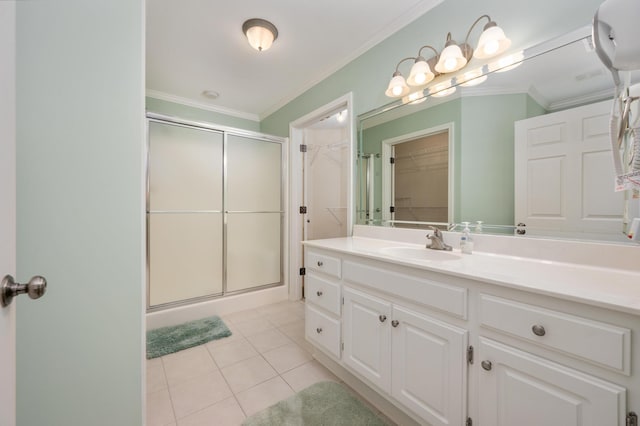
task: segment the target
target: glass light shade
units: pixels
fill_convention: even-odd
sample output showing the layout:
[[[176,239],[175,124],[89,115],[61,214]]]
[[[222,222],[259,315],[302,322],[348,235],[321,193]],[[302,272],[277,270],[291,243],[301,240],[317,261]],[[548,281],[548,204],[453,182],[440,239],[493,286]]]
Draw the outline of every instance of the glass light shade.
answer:
[[[259,51],[263,51],[269,49],[275,39],[275,34],[269,29],[265,27],[259,25],[255,25],[248,28],[245,33],[247,37],[249,44],[255,49]]]
[[[497,72],[505,72],[513,69],[521,65],[524,59],[524,55],[522,51],[515,53],[501,58],[487,65],[490,72],[494,71]]]
[[[462,68],[467,64],[467,60],[462,53],[462,51],[458,45],[454,43],[451,43],[443,50],[437,63],[435,66],[435,70],[440,73],[450,73],[458,70]]]
[[[478,44],[473,56],[480,59],[485,59],[493,57],[506,51],[511,46],[511,40],[506,37],[504,31],[496,25],[487,28],[486,26],[479,39]]]
[[[427,100],[427,98],[422,90],[421,90],[414,92],[402,98],[403,105],[408,103],[413,104],[418,104],[423,102]]]
[[[443,82],[436,85],[430,88],[429,92],[431,96],[436,97],[445,97],[455,93],[457,87],[452,87],[450,81],[446,81],[448,82]]]
[[[385,95],[389,97],[396,98],[403,97],[409,93],[410,89],[407,85],[403,76],[399,72],[395,72],[390,82],[386,91],[385,90]]]
[[[482,75],[482,68],[477,68],[477,69],[469,71],[465,73],[461,76],[457,77],[457,82],[458,80],[460,86],[467,87],[478,85],[487,80],[487,75]]]
[[[430,82],[435,77],[428,64],[423,58],[418,58],[414,64],[411,69],[410,74],[407,80],[407,84],[411,86],[421,86],[426,84]]]

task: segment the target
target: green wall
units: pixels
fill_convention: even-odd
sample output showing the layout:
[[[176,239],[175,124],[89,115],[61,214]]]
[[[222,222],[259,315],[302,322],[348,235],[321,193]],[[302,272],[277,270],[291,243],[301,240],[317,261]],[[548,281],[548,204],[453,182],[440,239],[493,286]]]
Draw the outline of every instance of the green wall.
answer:
[[[457,224],[462,221],[474,222],[480,220],[493,225],[512,225],[514,220],[514,170],[513,166],[514,146],[514,122],[544,113],[542,108],[526,94],[512,94],[508,95],[472,96],[459,98],[365,129],[362,133],[362,145],[358,151],[368,154],[381,153],[381,141],[452,122],[454,127],[454,220]],[[375,159],[375,206],[381,209],[382,159]],[[374,219],[381,219],[380,214]]]
[[[138,426],[142,424],[143,310],[143,244],[144,36],[144,0],[54,0],[50,1],[17,1],[17,273],[22,282],[37,274],[45,275],[50,286],[42,299],[34,301],[25,296],[17,299],[17,419],[19,426]]]
[[[282,136],[288,136],[289,123],[349,92],[354,94],[354,112],[356,116],[385,104],[391,100],[383,94],[399,59],[409,56],[414,56],[422,45],[431,44],[438,48],[443,46],[447,32],[452,32],[453,38],[460,41],[476,18],[487,13],[505,30],[515,46],[525,48],[590,24],[596,9],[603,0],[565,0],[561,1],[543,0],[538,1],[522,0],[507,1],[503,0],[446,0],[429,12],[375,46],[333,74],[261,121],[261,130],[266,133]],[[410,64],[406,62],[401,70],[407,73]]]
[[[168,101],[146,96],[146,107],[147,111],[177,117],[184,119],[198,121],[202,121],[219,125],[253,131],[260,131],[260,122],[232,116],[225,114]]]

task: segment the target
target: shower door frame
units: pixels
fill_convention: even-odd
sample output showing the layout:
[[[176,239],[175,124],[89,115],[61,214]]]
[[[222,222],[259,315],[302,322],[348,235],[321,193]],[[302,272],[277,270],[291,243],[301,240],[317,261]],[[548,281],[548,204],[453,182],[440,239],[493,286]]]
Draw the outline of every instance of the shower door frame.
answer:
[[[287,168],[288,152],[287,145],[288,139],[256,132],[205,122],[189,120],[152,112],[146,112],[146,119],[145,170],[146,176],[146,263],[146,313],[161,311],[170,308],[189,305],[199,302],[257,291],[264,289],[287,285],[285,273],[287,262],[284,253],[288,253],[287,240],[289,216],[285,207],[287,203]],[[149,126],[152,122],[223,134],[223,153],[222,183],[223,187],[222,216],[222,233],[223,237],[222,246],[222,293],[201,296],[150,306],[150,213],[150,166],[150,149]],[[279,282],[228,292],[227,287],[227,219],[229,212],[227,208],[227,143],[229,135],[243,137],[281,145],[280,192],[280,211],[271,211],[267,213],[279,213],[281,218],[280,239],[280,278]]]

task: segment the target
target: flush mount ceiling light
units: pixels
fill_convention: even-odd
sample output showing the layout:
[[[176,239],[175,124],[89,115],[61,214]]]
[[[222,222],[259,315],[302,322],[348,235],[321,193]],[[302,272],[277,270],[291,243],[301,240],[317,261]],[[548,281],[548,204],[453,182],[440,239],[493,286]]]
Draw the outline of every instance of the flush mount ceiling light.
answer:
[[[259,51],[263,51],[269,49],[278,36],[278,30],[272,23],[263,19],[255,18],[247,20],[243,23],[242,28],[243,32],[246,36],[250,45],[255,49]]]
[[[455,72],[465,67],[472,58],[483,59],[493,58],[505,52],[510,46],[511,42],[505,35],[504,31],[487,15],[482,15],[472,24],[468,31],[464,43],[458,44],[452,38],[451,33],[447,34],[445,45],[440,54],[436,49],[429,45],[421,47],[417,56],[402,59],[397,65],[385,94],[389,97],[396,98],[404,97],[413,90],[408,86],[417,87],[424,87],[439,75]],[[488,20],[479,38],[475,51],[469,44],[471,33],[478,23],[484,19]],[[414,64],[411,69],[406,82],[400,71],[400,65],[407,60],[413,60]],[[486,79],[479,76],[468,76],[459,80],[468,81],[469,85],[478,84]],[[424,48],[430,48],[436,55],[427,60],[421,55]]]

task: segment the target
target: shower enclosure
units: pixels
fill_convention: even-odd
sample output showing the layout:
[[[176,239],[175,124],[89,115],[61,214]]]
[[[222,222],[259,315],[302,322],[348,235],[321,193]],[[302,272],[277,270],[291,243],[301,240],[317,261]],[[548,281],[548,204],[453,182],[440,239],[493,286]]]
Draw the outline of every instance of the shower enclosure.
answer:
[[[148,114],[147,263],[148,267],[147,308],[152,311],[205,299],[244,292],[283,284],[283,189],[284,139],[206,124],[179,120],[155,114]]]

